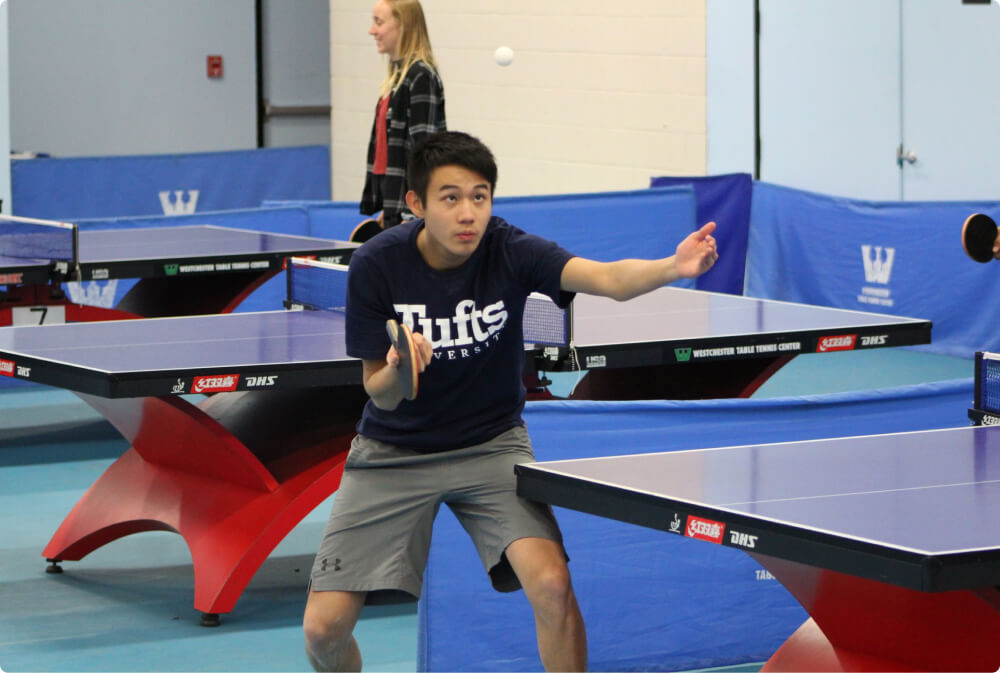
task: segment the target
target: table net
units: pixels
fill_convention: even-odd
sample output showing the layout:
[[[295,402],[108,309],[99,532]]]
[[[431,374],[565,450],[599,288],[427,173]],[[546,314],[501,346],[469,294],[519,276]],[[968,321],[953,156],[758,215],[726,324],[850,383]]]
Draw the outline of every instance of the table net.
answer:
[[[979,410],[997,414],[1000,414],[1000,354],[987,352],[978,352],[976,356],[975,389],[975,407]]]
[[[6,215],[0,215],[0,256],[15,258],[42,259],[75,263],[78,255],[78,231],[75,225],[67,223]]]

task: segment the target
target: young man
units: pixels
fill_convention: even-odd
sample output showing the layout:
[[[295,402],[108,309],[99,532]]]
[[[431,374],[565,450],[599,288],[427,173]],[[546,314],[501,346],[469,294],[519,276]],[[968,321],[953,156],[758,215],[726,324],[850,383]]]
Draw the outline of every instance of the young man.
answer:
[[[535,460],[520,414],[524,406],[522,314],[528,293],[540,290],[565,307],[577,291],[626,300],[683,277],[695,277],[710,268],[717,258],[712,222],[683,240],[673,256],[658,260],[627,260],[605,263],[575,257],[555,244],[525,233],[490,215],[497,170],[493,155],[479,140],[457,131],[429,135],[414,148],[409,162],[407,203],[418,219],[383,232],[366,243],[353,256],[348,277],[346,342],[348,353],[363,360],[364,385],[369,396],[314,566],[304,620],[307,653],[315,670],[360,670],[361,656],[352,632],[368,593],[393,590],[419,596],[434,517],[441,502],[447,503],[472,537],[495,589],[503,592],[523,588],[534,611],[540,657],[546,670],[585,670],[587,637],[571,584],[560,532],[550,508],[516,497],[513,465]],[[398,355],[391,346],[384,326],[391,317],[413,328],[420,376],[418,397],[404,401],[399,383]]]

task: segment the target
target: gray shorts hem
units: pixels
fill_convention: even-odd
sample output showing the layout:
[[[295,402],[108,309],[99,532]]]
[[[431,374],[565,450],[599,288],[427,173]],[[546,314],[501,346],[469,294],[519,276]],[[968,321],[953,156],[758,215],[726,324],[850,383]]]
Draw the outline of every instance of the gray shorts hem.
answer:
[[[323,582],[313,578],[310,584],[310,590],[317,592],[337,591],[366,593],[387,592],[402,592],[417,600],[421,597],[422,583],[354,583]]]
[[[505,544],[499,558],[492,564],[485,568],[495,591],[502,593],[509,593],[521,590],[522,586],[506,555],[507,548],[519,539],[530,538],[537,538],[552,541],[560,545],[565,559],[568,564],[569,558],[560,532],[557,527],[554,531],[550,531],[545,534],[526,534],[516,535]]]

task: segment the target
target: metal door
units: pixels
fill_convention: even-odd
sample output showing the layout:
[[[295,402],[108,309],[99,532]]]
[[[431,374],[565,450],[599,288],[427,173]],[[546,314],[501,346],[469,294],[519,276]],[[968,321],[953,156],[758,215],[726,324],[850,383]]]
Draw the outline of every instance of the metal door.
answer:
[[[853,198],[894,200],[900,197],[900,170],[894,157],[901,141],[900,100],[900,0],[760,0],[760,179],[778,184]]]
[[[997,3],[983,4],[964,3],[959,0],[905,0],[902,5],[902,149],[910,160],[902,163],[902,199],[907,200],[1000,200],[1000,7]]]

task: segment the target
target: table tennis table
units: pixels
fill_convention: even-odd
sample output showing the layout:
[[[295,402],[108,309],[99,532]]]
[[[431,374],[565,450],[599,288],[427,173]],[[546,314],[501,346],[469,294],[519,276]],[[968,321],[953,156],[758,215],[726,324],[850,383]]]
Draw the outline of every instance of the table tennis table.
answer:
[[[0,374],[69,389],[104,416],[132,445],[90,488],[63,521],[43,551],[57,573],[59,560],[77,560],[121,536],[148,530],[170,530],[181,534],[189,547],[195,569],[195,608],[203,613],[203,624],[217,624],[219,614],[231,611],[247,583],[268,554],[295,525],[339,486],[344,462],[365,400],[361,362],[345,355],[344,318],[336,298],[306,305],[333,310],[289,310],[19,327],[0,329]],[[929,323],[861,314],[859,323],[853,313],[827,309],[830,318],[817,333],[853,340],[875,328],[881,345],[895,344],[896,329],[902,342],[929,336]],[[546,352],[545,337],[525,328],[530,355],[558,365],[558,350]],[[741,337],[748,343],[780,343],[767,320],[759,334]],[[324,270],[329,265],[301,262],[289,266],[288,281],[298,277],[298,268]],[[687,325],[709,325],[714,321],[685,311]],[[662,301],[684,301],[675,292],[701,294],[693,289],[659,293]],[[322,291],[337,284],[321,278],[313,284]],[[617,344],[606,356],[612,366],[620,355]],[[290,283],[289,304],[300,305]],[[681,344],[701,343],[687,334]],[[802,336],[797,348],[814,342]],[[747,300],[751,306],[760,307],[760,300]],[[811,316],[814,307],[800,307]],[[339,268],[334,278],[347,276]],[[208,394],[201,400],[190,393]],[[768,308],[754,308],[764,316]]]
[[[515,467],[520,496],[741,550],[753,557],[791,592],[811,616],[775,653],[762,670],[998,670],[1000,662],[1000,428],[981,426],[892,434],[535,463]]]
[[[73,224],[0,215],[0,287],[0,326],[229,312],[268,279],[280,272],[287,256],[313,256],[332,263],[346,263],[357,244],[295,235],[263,232],[211,225],[195,225],[93,230],[80,228]],[[139,279],[113,308],[71,302],[64,291],[64,281],[103,281],[116,279]]]
[[[567,313],[563,345],[542,344],[529,362],[528,386],[538,392],[533,399],[544,399],[544,385],[533,381],[543,380],[546,372],[587,371],[570,396],[575,399],[629,400],[636,399],[687,399],[749,396],[796,355],[924,344],[931,342],[931,321],[671,287],[665,287],[625,302],[583,294],[576,297]]]

